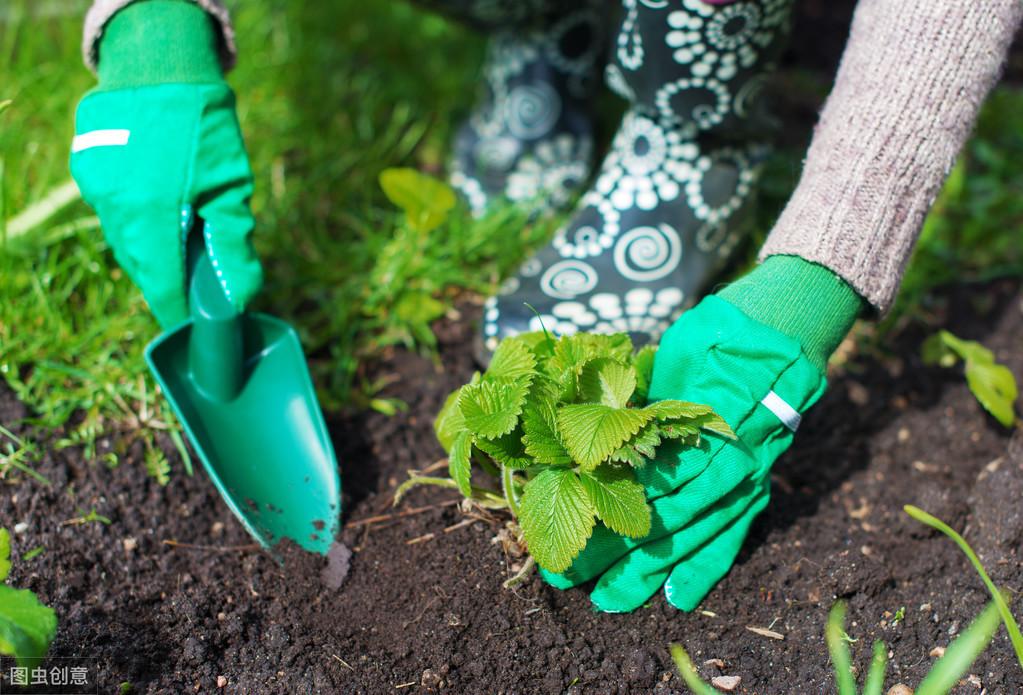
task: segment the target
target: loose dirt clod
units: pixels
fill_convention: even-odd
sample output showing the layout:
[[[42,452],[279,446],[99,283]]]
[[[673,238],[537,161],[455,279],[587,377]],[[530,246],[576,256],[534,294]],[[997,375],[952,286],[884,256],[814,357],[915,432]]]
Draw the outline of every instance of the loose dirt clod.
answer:
[[[351,550],[342,543],[336,542],[330,546],[327,556],[327,566],[322,570],[321,577],[324,586],[335,591],[341,588],[347,577],[350,570],[352,554]]]

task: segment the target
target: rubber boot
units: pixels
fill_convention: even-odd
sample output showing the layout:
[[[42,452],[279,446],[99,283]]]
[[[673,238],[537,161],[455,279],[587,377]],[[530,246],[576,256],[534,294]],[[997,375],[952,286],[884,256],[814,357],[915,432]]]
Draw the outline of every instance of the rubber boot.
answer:
[[[482,93],[473,112],[456,134],[450,177],[452,185],[461,192],[474,214],[483,214],[491,202],[500,199],[535,205],[535,210],[564,209],[577,198],[589,179],[593,168],[594,100],[601,86],[609,25],[607,8],[612,0],[432,0],[423,3],[491,35],[483,71]]]
[[[582,332],[629,332],[636,346],[657,341],[676,318],[705,291],[743,237],[751,230],[754,193],[773,128],[761,91],[787,38],[792,0],[743,0],[726,4],[692,0],[623,0],[624,12],[606,72],[607,85],[631,103],[593,187],[583,197],[572,220],[485,304],[482,348],[492,352],[501,338],[543,328],[560,335]]]

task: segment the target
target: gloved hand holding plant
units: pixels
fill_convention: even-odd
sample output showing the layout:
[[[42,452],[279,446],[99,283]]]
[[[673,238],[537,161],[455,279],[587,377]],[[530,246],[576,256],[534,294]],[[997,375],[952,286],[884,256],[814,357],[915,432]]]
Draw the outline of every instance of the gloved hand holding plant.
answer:
[[[634,470],[644,468],[660,446],[675,451],[698,446],[705,431],[727,439],[733,433],[708,406],[672,400],[646,405],[654,352],[648,347],[635,354],[629,336],[580,334],[555,340],[545,333],[532,333],[506,339],[497,350],[488,370],[451,395],[436,422],[437,435],[448,452],[451,481],[466,497],[507,507],[516,517],[529,553],[545,571],[564,571],[586,544],[598,520],[607,536],[641,538],[651,531],[651,518],[642,486],[636,481]],[[502,493],[474,488],[469,481],[473,459],[502,479]],[[415,476],[399,490],[398,497],[412,485],[439,481]]]
[[[768,503],[771,464],[789,447],[803,414],[825,392],[825,361],[847,332],[863,303],[855,291],[828,269],[793,257],[773,257],[743,279],[685,313],[665,335],[657,352],[647,347],[633,357],[628,337],[579,334],[552,343],[544,333],[509,338],[501,344],[488,371],[452,395],[437,420],[438,437],[449,453],[450,482],[413,477],[399,492],[421,482],[447,483],[473,499],[509,507],[518,518],[526,545],[548,583],[564,589],[596,579],[591,598],[598,610],[624,613],[640,606],[663,585],[670,604],[691,611],[731,567],[755,517]],[[503,494],[472,488],[468,477],[473,460],[502,476]]]

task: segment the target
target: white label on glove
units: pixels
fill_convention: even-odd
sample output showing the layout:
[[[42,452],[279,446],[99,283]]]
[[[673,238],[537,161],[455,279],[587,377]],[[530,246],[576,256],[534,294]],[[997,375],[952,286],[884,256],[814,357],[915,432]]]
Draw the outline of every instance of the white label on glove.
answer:
[[[800,413],[793,408],[776,393],[772,390],[762,399],[761,403],[780,419],[785,427],[794,432],[798,429],[801,419]]]
[[[124,129],[107,129],[105,130],[95,130],[74,136],[71,148],[72,153],[76,153],[96,147],[111,146],[123,146],[128,143],[130,135],[130,130]]]

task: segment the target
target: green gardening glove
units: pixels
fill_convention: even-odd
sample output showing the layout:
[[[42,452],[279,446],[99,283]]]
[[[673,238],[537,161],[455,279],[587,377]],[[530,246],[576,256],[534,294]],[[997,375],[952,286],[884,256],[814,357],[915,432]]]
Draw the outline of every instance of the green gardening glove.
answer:
[[[116,14],[106,28],[99,50],[99,84],[78,105],[70,169],[86,201],[96,210],[116,259],[143,293],[157,319],[166,328],[186,319],[185,238],[196,214],[204,220],[206,247],[227,297],[240,312],[261,287],[261,269],[250,240],[255,223],[249,205],[254,183],[235,111],[234,95],[222,76],[217,49],[219,35],[210,18],[195,4],[179,0],[147,0],[130,5]]]
[[[711,405],[736,432],[735,441],[708,434],[699,448],[680,451],[666,444],[658,452],[658,459],[636,472],[652,504],[652,531],[642,539],[622,538],[599,524],[584,550],[565,574],[542,573],[546,581],[561,589],[598,579],[590,597],[597,610],[626,613],[642,605],[663,585],[668,602],[683,610],[692,610],[731,567],[754,519],[768,503],[771,464],[789,447],[802,415],[825,392],[824,363],[859,311],[859,296],[829,272],[799,259],[770,260],[750,277],[755,290],[772,289],[771,282],[780,275],[789,279],[828,273],[827,283],[842,294],[841,301],[816,293],[816,300],[841,313],[827,337],[825,355],[806,347],[811,342],[802,330],[792,330],[800,339],[752,317],[730,301],[712,295],[684,315],[664,336],[656,356],[650,392],[650,400],[677,399]],[[812,315],[815,321],[828,321],[828,312],[814,314],[811,307],[794,302],[798,316]],[[793,292],[785,292],[780,302],[793,302]],[[789,325],[783,320],[772,320],[777,325]]]

